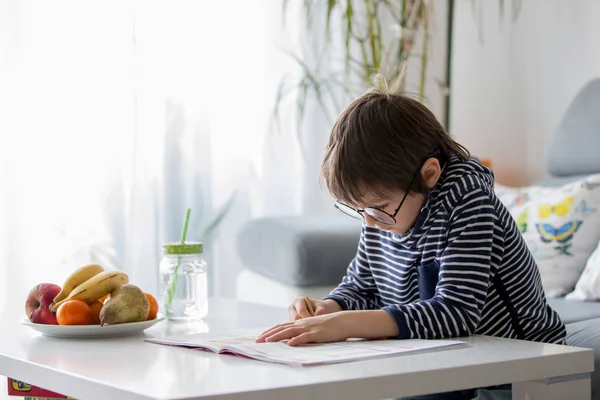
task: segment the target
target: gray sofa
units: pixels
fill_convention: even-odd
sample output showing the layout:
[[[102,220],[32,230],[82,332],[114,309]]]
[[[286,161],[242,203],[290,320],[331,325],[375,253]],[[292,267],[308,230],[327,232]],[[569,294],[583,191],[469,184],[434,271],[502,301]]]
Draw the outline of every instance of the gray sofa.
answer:
[[[266,218],[253,221],[242,230],[238,238],[238,249],[246,268],[270,280],[308,292],[312,287],[331,288],[340,280],[355,253],[360,231],[360,223],[341,215]],[[546,152],[546,169],[550,176],[537,184],[548,186],[556,186],[593,173],[600,173],[600,157],[597,152],[600,147],[600,78],[587,84],[575,98],[549,142]],[[559,314],[566,325],[568,333],[567,344],[595,349],[596,369],[592,377],[592,389],[593,399],[600,399],[600,302],[584,302],[551,297],[548,302]]]

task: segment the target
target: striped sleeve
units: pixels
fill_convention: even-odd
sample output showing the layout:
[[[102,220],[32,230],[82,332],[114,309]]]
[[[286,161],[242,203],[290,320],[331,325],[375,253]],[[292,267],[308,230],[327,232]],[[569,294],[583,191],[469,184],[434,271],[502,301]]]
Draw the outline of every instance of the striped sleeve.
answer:
[[[352,260],[342,281],[324,300],[331,299],[339,303],[343,310],[371,310],[380,308],[380,298],[375,282],[368,264],[365,246],[365,227],[363,226],[356,256]]]
[[[494,229],[497,217],[490,196],[480,189],[474,189],[462,197],[453,211],[449,224],[447,244],[439,260],[439,274],[434,296],[429,299],[407,304],[386,306],[383,309],[390,313],[398,325],[400,338],[418,338],[429,339],[467,336],[474,333],[479,324],[490,283],[491,267],[493,249]]]

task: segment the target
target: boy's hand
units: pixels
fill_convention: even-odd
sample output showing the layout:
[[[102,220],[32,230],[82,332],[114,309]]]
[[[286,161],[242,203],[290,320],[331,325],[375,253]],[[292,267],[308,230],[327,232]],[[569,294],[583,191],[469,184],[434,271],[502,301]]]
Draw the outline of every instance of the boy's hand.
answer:
[[[380,339],[399,336],[399,329],[394,319],[386,310],[369,310],[367,311],[354,311],[334,312],[327,314],[293,321],[277,325],[261,334],[255,342],[277,342],[283,340],[289,340],[287,344],[292,346],[309,343],[317,343],[343,341],[351,337],[369,339]]]
[[[309,298],[310,297],[297,297],[288,308],[290,321],[294,321],[305,318],[311,318],[309,317],[328,314],[342,310],[338,303],[333,300],[327,300],[323,301]]]
[[[261,334],[256,340],[256,342],[277,342],[283,340],[289,339],[287,344],[291,346],[309,343],[315,343],[343,341],[349,338],[351,320],[353,314],[344,312],[342,313],[335,313],[307,318],[302,319],[277,325]]]

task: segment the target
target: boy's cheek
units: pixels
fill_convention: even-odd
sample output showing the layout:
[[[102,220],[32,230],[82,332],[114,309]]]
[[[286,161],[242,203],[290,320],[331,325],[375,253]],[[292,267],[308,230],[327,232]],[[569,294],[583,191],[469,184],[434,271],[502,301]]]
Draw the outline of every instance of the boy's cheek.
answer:
[[[365,224],[370,228],[377,228],[381,229],[377,226],[377,222],[372,218],[367,215],[365,215]]]

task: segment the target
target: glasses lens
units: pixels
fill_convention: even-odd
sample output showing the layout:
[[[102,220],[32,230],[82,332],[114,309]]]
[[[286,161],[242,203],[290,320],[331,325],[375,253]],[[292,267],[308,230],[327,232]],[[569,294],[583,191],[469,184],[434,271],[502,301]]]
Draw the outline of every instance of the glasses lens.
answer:
[[[394,225],[396,221],[394,219],[392,216],[378,209],[372,208],[365,208],[365,213],[377,221],[387,225]]]
[[[339,210],[353,218],[358,219],[363,219],[362,215],[353,208],[342,203],[337,203],[336,202],[335,207]]]

